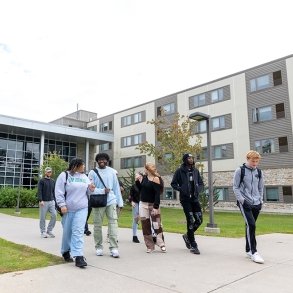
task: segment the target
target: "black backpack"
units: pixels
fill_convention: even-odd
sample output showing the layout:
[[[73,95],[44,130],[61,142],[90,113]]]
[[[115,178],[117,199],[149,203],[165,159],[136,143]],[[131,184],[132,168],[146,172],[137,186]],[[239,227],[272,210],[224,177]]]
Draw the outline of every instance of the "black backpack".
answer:
[[[244,179],[245,173],[245,166],[243,165],[241,167],[240,165],[241,172],[240,179],[239,188]],[[261,169],[257,168],[256,167],[258,174],[259,181],[261,179],[262,175]]]
[[[58,214],[62,217],[63,215],[61,211],[61,209],[57,204],[55,195],[54,193],[55,208]],[[66,171],[64,171],[66,175],[65,174],[66,178],[64,185],[65,191],[64,196],[66,201],[66,197],[67,193],[66,190],[66,186],[68,178],[68,172]]]

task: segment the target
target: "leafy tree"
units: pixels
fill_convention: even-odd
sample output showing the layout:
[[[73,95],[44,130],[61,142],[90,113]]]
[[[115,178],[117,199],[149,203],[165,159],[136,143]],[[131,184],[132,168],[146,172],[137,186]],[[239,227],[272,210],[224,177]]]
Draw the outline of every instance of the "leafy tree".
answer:
[[[157,145],[154,145],[146,141],[137,147],[140,151],[140,152],[153,157],[158,161],[165,171],[174,173],[175,171],[182,162],[182,153],[191,153],[195,155],[199,154],[201,150],[201,137],[193,134],[193,130],[197,122],[184,115],[176,114],[171,117],[167,116],[161,112],[161,116],[146,123],[155,126]],[[190,139],[195,138],[195,143],[190,145]]]
[[[44,159],[43,164],[44,165],[40,166],[39,173],[43,175],[44,176],[46,167],[51,167],[52,169],[52,177],[55,181],[56,180],[60,173],[64,171],[68,168],[68,162],[61,158],[59,154],[55,152],[51,153],[49,153],[44,155]]]
[[[131,186],[135,183],[135,179],[136,169],[133,167],[127,171],[127,176],[123,176],[119,178],[123,184],[124,188],[124,201],[127,200],[129,195]]]

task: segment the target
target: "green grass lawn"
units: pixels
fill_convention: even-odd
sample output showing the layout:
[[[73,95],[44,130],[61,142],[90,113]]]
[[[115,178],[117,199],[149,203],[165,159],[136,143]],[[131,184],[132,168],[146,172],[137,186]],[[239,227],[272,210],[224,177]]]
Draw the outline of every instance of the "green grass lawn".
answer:
[[[0,238],[0,274],[11,272],[36,268],[45,267],[62,263],[64,263],[63,258],[49,254],[39,250],[31,248],[27,246],[13,243]]]
[[[257,235],[272,233],[288,233],[293,234],[293,227],[292,223],[293,217],[292,215],[275,214],[269,214],[261,213],[257,222]],[[240,212],[221,212],[215,211],[214,216],[214,221],[220,229],[221,233],[216,235],[212,234],[213,236],[226,237],[244,237],[244,222]],[[165,232],[185,233],[186,227],[185,217],[182,208],[161,208],[163,228]],[[131,206],[125,206],[122,211],[119,218],[119,227],[130,228],[132,221]],[[18,216],[39,219],[39,212],[38,208],[23,208]],[[204,213],[204,222],[196,233],[202,235],[212,235],[203,231],[209,221],[209,213]],[[3,213],[11,215],[15,215],[15,209],[0,209],[0,213]],[[92,214],[88,222],[92,225]],[[60,216],[57,217],[60,221]]]

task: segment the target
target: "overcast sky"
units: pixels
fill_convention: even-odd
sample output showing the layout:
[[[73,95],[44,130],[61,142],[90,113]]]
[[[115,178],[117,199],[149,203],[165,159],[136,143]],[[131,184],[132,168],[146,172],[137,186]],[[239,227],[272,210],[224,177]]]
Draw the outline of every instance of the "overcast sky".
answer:
[[[73,112],[78,108],[98,113],[100,117],[207,82],[289,55],[293,53],[292,22],[292,11],[288,0],[247,0],[243,1],[227,0],[176,0],[49,0],[0,0],[0,114],[40,121],[48,122]]]

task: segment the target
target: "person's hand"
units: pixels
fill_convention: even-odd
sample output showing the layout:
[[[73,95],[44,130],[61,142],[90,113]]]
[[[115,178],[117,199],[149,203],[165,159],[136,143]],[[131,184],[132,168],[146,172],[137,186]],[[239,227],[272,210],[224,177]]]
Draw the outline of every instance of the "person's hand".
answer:
[[[67,212],[68,211],[66,206],[62,206],[61,208],[61,212],[62,214],[66,214]]]
[[[95,189],[95,185],[92,183],[90,183],[88,187],[89,187],[89,190],[93,192]]]
[[[251,210],[252,209],[252,205],[245,200],[244,200],[243,204],[243,208],[247,210]]]
[[[140,174],[138,172],[135,176],[135,181],[140,181],[141,182],[142,181],[142,177],[144,177]]]
[[[133,200],[131,203],[131,204],[133,208],[137,205],[136,204]]]
[[[159,210],[154,208],[151,213],[154,217],[155,216],[159,214]]]
[[[105,188],[105,193],[109,193],[111,189],[107,188]]]
[[[44,201],[40,201],[39,204],[40,207],[43,207],[44,205]]]

